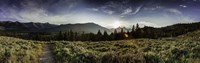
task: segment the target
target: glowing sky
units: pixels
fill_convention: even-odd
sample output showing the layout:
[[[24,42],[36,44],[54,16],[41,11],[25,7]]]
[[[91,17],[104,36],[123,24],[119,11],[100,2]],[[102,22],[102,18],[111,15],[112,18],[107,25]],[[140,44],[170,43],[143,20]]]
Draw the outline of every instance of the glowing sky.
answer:
[[[117,27],[115,24],[122,26],[130,27],[134,24],[138,23],[142,25],[154,26],[156,27],[165,26],[177,23],[196,22],[200,21],[200,0],[0,0],[0,21],[10,20],[10,21],[31,22],[43,22],[41,23],[47,22],[55,24],[79,23],[82,23],[93,22],[109,28]]]

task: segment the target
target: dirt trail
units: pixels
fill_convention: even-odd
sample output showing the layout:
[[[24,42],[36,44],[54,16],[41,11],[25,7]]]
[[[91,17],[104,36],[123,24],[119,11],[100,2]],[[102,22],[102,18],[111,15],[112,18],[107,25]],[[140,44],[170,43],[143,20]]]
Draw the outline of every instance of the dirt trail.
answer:
[[[45,44],[44,47],[42,54],[42,55],[39,59],[39,63],[55,63],[53,57],[52,51],[50,49],[50,44]]]

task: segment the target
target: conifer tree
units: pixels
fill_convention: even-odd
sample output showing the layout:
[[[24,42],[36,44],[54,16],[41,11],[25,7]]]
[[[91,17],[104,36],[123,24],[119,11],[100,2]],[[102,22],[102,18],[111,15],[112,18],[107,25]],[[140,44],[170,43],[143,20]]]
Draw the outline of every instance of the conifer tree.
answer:
[[[140,28],[138,22],[136,25],[136,30]]]
[[[100,30],[99,29],[97,35],[101,36],[102,34]]]
[[[63,37],[62,32],[63,31],[59,31],[59,34],[57,38],[59,39],[57,40],[62,40]]]
[[[119,33],[118,35],[116,28],[114,31],[114,40],[119,40]]]
[[[85,32],[82,32],[80,39],[81,41],[85,41],[86,37],[85,39]]]
[[[113,31],[110,35],[110,39],[108,40],[114,40],[114,35]]]
[[[105,31],[104,30],[103,40],[108,40],[108,33]]]
[[[133,25],[131,32],[130,34],[129,32],[129,36],[131,36],[131,38],[134,38],[135,29],[135,25]]]
[[[102,39],[102,34],[100,30],[98,30],[96,38],[97,41],[101,41]]]
[[[133,25],[131,33],[132,31],[132,34],[135,30],[135,25]]]
[[[69,34],[70,32],[70,41],[74,41],[74,34],[72,30],[70,30]]]
[[[78,36],[78,32],[75,32],[74,35],[74,41],[77,41],[79,39]]]
[[[141,31],[139,27],[139,24],[136,24],[136,29],[134,35],[133,33],[133,37],[138,38],[140,38],[140,31]]]

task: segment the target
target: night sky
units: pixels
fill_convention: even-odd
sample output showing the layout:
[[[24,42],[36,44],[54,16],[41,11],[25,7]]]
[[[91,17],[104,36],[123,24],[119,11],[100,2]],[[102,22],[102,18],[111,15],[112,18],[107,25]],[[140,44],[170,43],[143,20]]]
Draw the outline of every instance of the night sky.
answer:
[[[138,23],[141,25],[145,25],[149,26],[160,27],[170,25],[177,23],[199,22],[200,20],[200,0],[0,0],[0,21],[7,21],[7,20],[11,21],[30,22],[41,22],[43,23],[48,22],[54,24],[59,24],[78,23],[82,23],[93,22],[101,25],[105,27],[111,28],[115,27],[116,24],[122,26],[130,27],[134,24]]]

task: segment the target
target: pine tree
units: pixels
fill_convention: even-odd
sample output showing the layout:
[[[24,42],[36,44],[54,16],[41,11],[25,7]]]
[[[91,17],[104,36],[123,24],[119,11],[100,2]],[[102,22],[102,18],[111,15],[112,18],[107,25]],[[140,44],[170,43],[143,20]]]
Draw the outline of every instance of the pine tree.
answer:
[[[133,37],[138,38],[140,38],[140,36],[141,32],[140,34],[141,31],[139,27],[139,24],[136,24],[136,29],[133,35]]]
[[[130,34],[129,32],[129,36],[131,36],[131,38],[134,38],[135,29],[135,25],[133,25],[131,32]]]
[[[135,30],[135,25],[133,25],[131,33],[132,31],[132,34]]]
[[[108,33],[105,31],[104,30],[103,40],[108,40]]]
[[[120,40],[124,39],[124,33],[125,35],[123,28],[121,28],[121,31],[118,35],[118,39],[120,39]]]
[[[95,35],[96,34],[90,33],[89,34],[89,40],[87,41],[95,41],[95,37],[94,39]]]
[[[67,40],[67,35],[68,37],[67,32],[65,32],[63,38],[65,40]]]
[[[59,31],[59,34],[57,38],[59,39],[57,40],[63,40],[63,38],[62,31]]]
[[[140,28],[138,22],[136,25],[136,30]]]
[[[80,38],[81,41],[85,41],[86,37],[85,39],[85,33],[83,31]]]
[[[102,39],[102,34],[100,30],[98,30],[96,38],[97,41],[101,41]]]
[[[71,29],[69,33],[70,33],[70,41],[74,41],[74,33]]]
[[[100,30],[99,29],[97,35],[101,36],[102,34]]]
[[[119,40],[119,33],[118,35],[116,28],[114,31],[114,40]]]
[[[110,39],[108,40],[114,40],[114,35],[113,31],[110,35]]]

